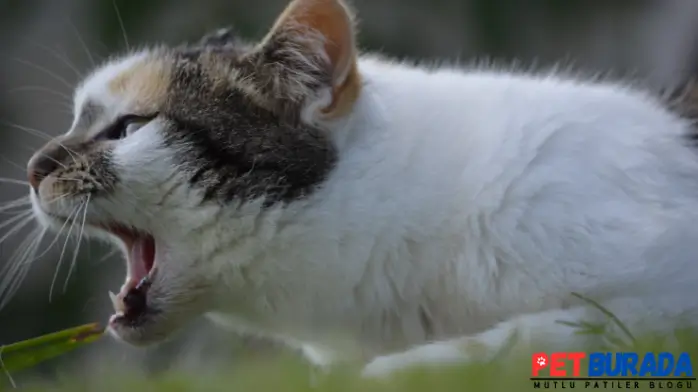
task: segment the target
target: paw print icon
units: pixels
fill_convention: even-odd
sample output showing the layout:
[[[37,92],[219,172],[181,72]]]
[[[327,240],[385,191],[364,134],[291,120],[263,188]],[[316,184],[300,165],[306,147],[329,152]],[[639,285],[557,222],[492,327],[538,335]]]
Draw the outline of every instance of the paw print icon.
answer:
[[[546,361],[545,357],[541,357],[543,356],[539,357],[538,357],[536,361],[539,366],[544,367],[546,365]]]

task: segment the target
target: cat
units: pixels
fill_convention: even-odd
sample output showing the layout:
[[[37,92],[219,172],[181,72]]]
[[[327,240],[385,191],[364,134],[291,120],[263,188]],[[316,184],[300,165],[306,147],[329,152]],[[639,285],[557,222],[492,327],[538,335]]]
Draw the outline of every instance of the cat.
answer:
[[[107,324],[111,335],[132,345],[143,346],[166,340],[193,319],[205,315],[231,330],[277,338],[303,351],[314,364],[324,368],[346,361],[362,361],[364,377],[384,377],[409,368],[489,360],[506,349],[564,350],[596,344],[620,328],[591,299],[615,315],[635,333],[667,332],[698,325],[698,300],[691,293],[698,282],[698,150],[693,140],[696,134],[688,98],[671,100],[646,89],[614,81],[500,69],[414,65],[358,50],[355,11],[342,0],[292,0],[262,41],[251,44],[225,28],[188,45],[151,47],[114,58],[90,74],[76,89],[72,128],[40,149],[27,164],[35,217],[45,226],[59,231],[70,222],[84,223],[84,235],[110,241],[123,249],[128,274],[119,294],[112,294],[115,312]],[[604,334],[581,334],[572,324],[584,322],[605,327]]]

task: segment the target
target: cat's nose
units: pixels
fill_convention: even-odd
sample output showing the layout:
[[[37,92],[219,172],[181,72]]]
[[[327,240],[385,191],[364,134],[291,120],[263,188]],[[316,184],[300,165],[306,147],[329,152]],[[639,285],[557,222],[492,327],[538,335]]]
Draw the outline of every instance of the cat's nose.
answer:
[[[40,150],[31,159],[28,165],[28,180],[32,188],[37,191],[42,180],[53,172],[58,165],[46,156],[42,155],[43,154]]]
[[[66,155],[67,151],[60,144],[50,143],[35,153],[33,157],[28,161],[27,170],[28,180],[32,188],[37,191],[42,180],[53,172],[61,165],[61,161]]]

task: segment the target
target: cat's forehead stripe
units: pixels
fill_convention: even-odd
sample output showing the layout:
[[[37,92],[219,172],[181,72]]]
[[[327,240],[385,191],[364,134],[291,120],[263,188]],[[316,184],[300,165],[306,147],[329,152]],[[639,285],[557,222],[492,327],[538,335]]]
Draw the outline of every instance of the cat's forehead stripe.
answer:
[[[132,64],[112,77],[108,82],[108,89],[112,95],[131,98],[139,109],[147,111],[155,111],[166,99],[170,84],[171,66],[165,58],[154,56],[149,56]]]

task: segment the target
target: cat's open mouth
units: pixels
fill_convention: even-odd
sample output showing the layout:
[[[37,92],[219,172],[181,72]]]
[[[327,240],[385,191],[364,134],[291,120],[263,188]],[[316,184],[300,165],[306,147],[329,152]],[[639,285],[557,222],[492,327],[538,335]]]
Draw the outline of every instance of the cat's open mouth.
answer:
[[[107,230],[121,240],[126,248],[127,268],[127,275],[126,282],[118,294],[109,293],[116,313],[110,319],[109,323],[135,327],[143,323],[146,319],[147,315],[155,310],[148,307],[147,296],[153,277],[155,269],[156,251],[155,238],[150,234],[119,226],[110,226]]]

